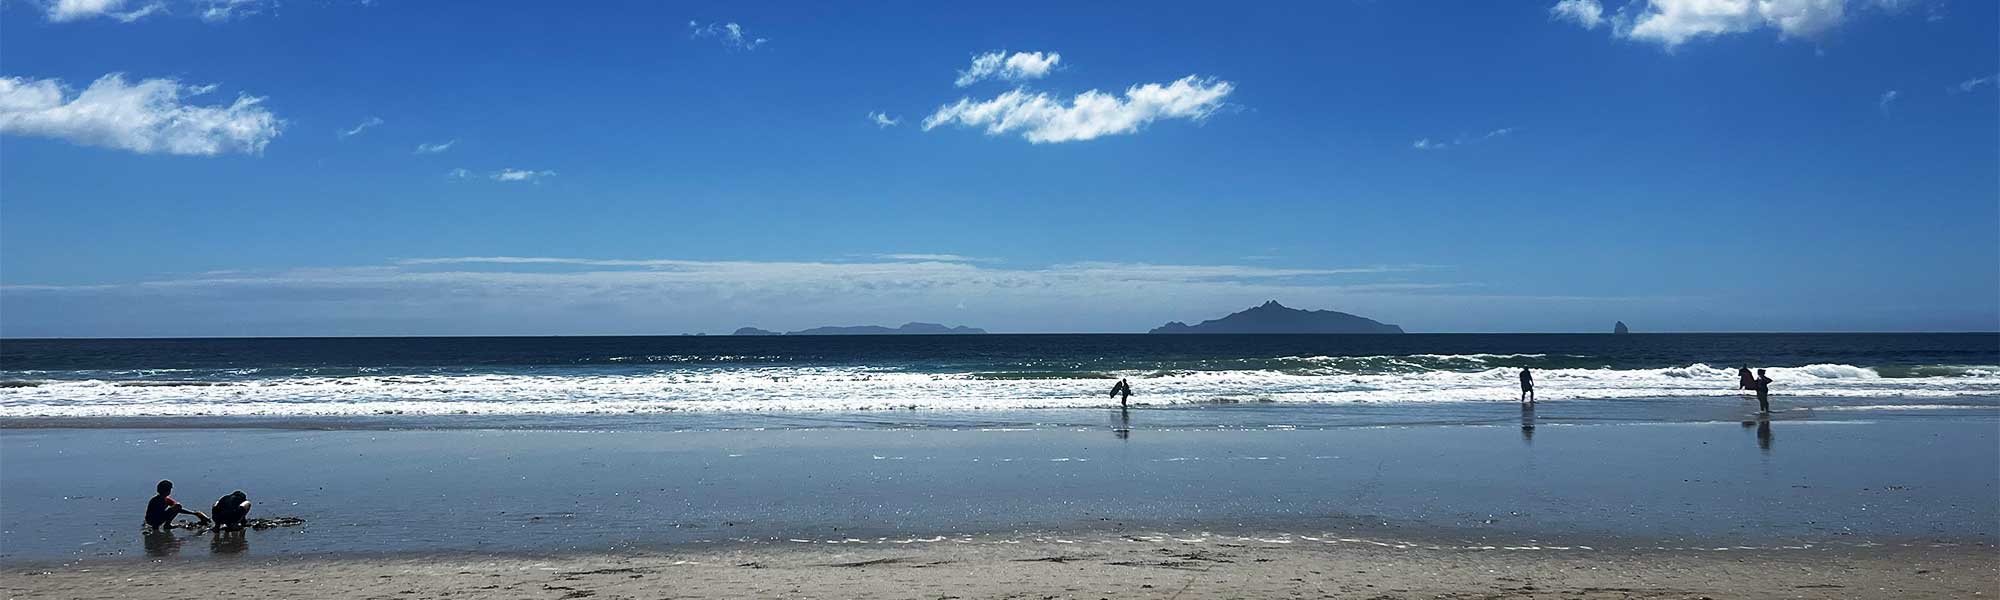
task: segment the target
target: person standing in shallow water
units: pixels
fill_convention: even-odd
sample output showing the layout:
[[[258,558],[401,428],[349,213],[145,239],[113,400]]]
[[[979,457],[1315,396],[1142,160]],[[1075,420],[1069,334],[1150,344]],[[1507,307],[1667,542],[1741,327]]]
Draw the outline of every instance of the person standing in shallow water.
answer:
[[[1756,396],[1760,406],[1760,413],[1768,414],[1770,410],[1768,399],[1769,393],[1769,387],[1772,381],[1766,374],[1764,369],[1757,369],[1757,376],[1753,383]]]
[[[1112,397],[1119,398],[1121,408],[1126,408],[1132,392],[1129,382],[1122,377],[1119,382],[1115,384],[1110,393]]]
[[[1532,374],[1528,368],[1525,367],[1521,369],[1519,376],[1521,388],[1521,397],[1520,402],[1532,405],[1535,401],[1535,394]]]

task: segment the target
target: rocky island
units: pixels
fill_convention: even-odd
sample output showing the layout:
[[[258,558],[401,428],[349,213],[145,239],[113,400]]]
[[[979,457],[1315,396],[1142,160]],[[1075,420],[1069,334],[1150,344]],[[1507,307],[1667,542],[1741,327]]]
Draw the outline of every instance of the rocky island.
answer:
[[[1151,330],[1153,334],[1399,334],[1405,332],[1398,326],[1346,313],[1329,310],[1305,310],[1288,308],[1273,300],[1262,305],[1215,319],[1191,325],[1176,321]]]
[[[873,325],[851,326],[826,326],[782,333],[751,327],[744,327],[735,331],[734,335],[752,336],[759,335],[941,335],[964,334],[986,334],[986,330],[964,326],[949,327],[944,325],[931,323],[910,322],[895,328]]]

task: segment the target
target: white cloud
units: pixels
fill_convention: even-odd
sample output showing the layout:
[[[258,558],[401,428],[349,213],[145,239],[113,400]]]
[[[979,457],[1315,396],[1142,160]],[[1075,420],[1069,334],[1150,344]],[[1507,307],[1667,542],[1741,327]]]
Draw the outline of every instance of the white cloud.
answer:
[[[263,0],[204,0],[201,4],[200,16],[202,20],[212,23],[226,22],[238,18],[251,16],[260,12]]]
[[[1551,17],[1556,19],[1570,21],[1587,29],[1595,29],[1603,20],[1602,15],[1603,11],[1602,7],[1597,0],[1560,0],[1550,9]]]
[[[767,42],[767,38],[747,36],[740,25],[734,22],[703,25],[691,20],[688,24],[691,39],[714,38],[721,40],[725,45],[744,50],[753,50]]]
[[[1190,75],[1166,85],[1151,83],[1129,87],[1122,97],[1094,90],[1079,94],[1067,103],[1043,93],[1033,93],[1017,88],[989,100],[977,101],[966,98],[940,108],[924,120],[923,129],[927,131],[942,126],[982,127],[991,135],[1019,132],[1032,143],[1053,143],[1088,140],[1107,135],[1129,134],[1154,121],[1161,119],[1203,120],[1223,106],[1223,101],[1235,88],[1230,82]]]
[[[507,168],[493,173],[489,176],[495,181],[510,182],[536,182],[542,178],[555,176],[556,172],[549,170],[527,170]]]
[[[61,139],[83,145],[124,149],[144,154],[213,155],[234,151],[258,155],[283,128],[284,122],[260,105],[264,98],[241,95],[229,105],[197,106],[182,103],[184,98],[211,93],[216,86],[189,86],[172,79],[148,79],[129,85],[121,74],[114,73],[100,78],[78,94],[70,97],[60,80],[0,77],[0,133]]]
[[[1003,50],[976,55],[968,69],[960,71],[955,83],[956,87],[966,87],[985,79],[997,79],[1015,81],[1043,78],[1061,61],[1061,54],[1054,52],[1019,52],[1009,55]]]
[[[1887,90],[1879,96],[1878,103],[1879,108],[1885,112],[1889,110],[1892,104],[1899,98],[1900,94],[1899,90]]]
[[[1951,90],[1954,93],[1969,93],[1975,91],[1982,86],[1992,85],[2000,75],[1993,75],[1966,80],[1959,83]]]
[[[465,179],[469,178],[473,175],[468,169],[462,168],[455,168],[448,173],[449,177],[456,179]]]
[[[1765,27],[1774,27],[1787,37],[1809,37],[1838,25],[1844,18],[1847,0],[1650,0],[1650,6],[1638,15],[1624,35],[1632,39],[1655,42],[1670,48],[1700,37],[1746,32]]]
[[[165,4],[158,2],[152,2],[135,9],[127,9],[128,0],[57,0],[47,5],[47,19],[53,22],[65,22],[104,17],[128,23],[165,10]]]
[[[1446,147],[1446,144],[1435,142],[1428,138],[1421,138],[1412,143],[1412,148],[1419,150],[1427,150],[1440,149]]]
[[[338,132],[338,137],[344,139],[361,133],[370,128],[381,125],[385,122],[378,117],[371,116],[350,129]]]
[[[1609,17],[1604,16],[1600,0],[1560,0],[1550,8],[1551,16],[1593,30],[1598,24],[1609,24],[1613,36],[1658,44],[1669,49],[1703,38],[1775,28],[1783,38],[1814,38],[1841,25],[1849,17],[1851,5],[1872,8],[1891,13],[1901,12],[1907,2],[1900,0],[1633,0]]]
[[[415,154],[435,154],[444,152],[450,149],[455,143],[455,139],[440,143],[423,143],[418,145],[415,150]]]
[[[880,112],[870,112],[868,115],[869,120],[878,126],[878,128],[884,128],[897,125],[901,122],[899,118],[892,117]]]

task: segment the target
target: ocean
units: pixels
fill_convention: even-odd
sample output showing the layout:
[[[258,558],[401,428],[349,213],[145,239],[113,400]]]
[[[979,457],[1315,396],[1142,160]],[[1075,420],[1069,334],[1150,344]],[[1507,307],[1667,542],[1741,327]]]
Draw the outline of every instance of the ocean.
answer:
[[[0,341],[0,531],[0,564],[196,555],[669,550],[689,545],[1027,543],[1045,539],[1128,539],[1357,540],[1391,547],[1772,550],[1992,544],[1999,536],[2000,334],[1606,335],[1001,335],[880,337],[379,338]],[[136,534],[146,497],[160,478],[196,502],[245,489],[263,516],[301,516],[309,525],[251,534],[250,547]],[[1736,389],[1735,367],[1748,364],[1775,379],[1772,415]],[[1516,372],[1535,369],[1540,403],[1519,407]],[[1133,408],[1119,411],[1107,393],[1121,376],[1134,384]]]
[[[176,339],[0,341],[0,422],[46,424],[48,420],[190,418],[329,423],[480,427],[558,425],[583,416],[591,423],[678,428],[870,426],[929,427],[1095,423],[1070,411],[1105,407],[1116,379],[1132,380],[1134,406],[1154,412],[1139,424],[1175,427],[1368,424],[1440,419],[1516,402],[1518,368],[1535,370],[1540,401],[1584,404],[1595,418],[1671,421],[1718,416],[1691,406],[1737,407],[1736,367],[1768,368],[1783,408],[1796,411],[1966,411],[1990,416],[2000,403],[2000,333],[1963,334],[1315,335],[1055,335]]]

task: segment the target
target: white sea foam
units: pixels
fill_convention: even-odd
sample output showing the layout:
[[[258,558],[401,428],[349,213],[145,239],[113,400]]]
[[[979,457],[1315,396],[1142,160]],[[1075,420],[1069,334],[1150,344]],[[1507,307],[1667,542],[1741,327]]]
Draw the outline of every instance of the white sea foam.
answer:
[[[422,374],[263,378],[189,385],[133,385],[131,380],[37,380],[33,386],[0,388],[0,417],[169,416],[352,416],[380,414],[453,415],[509,415],[733,411],[1001,410],[1104,407],[1108,385],[1097,379],[1056,378],[988,379],[969,373],[927,374],[863,368],[773,366],[677,370],[628,374]],[[1372,404],[1513,401],[1517,393],[1515,368],[1492,368],[1459,371],[1318,375],[1269,370],[1187,371],[1135,379],[1135,402],[1156,405],[1264,403]],[[1935,399],[2000,396],[2000,367],[1965,368],[1948,377],[1883,377],[1869,368],[1839,364],[1818,364],[1768,370],[1780,395],[1828,398],[1932,399],[1922,406],[1950,406]],[[1551,369],[1535,371],[1542,401],[1738,395],[1734,370],[1695,364],[1661,369]]]

